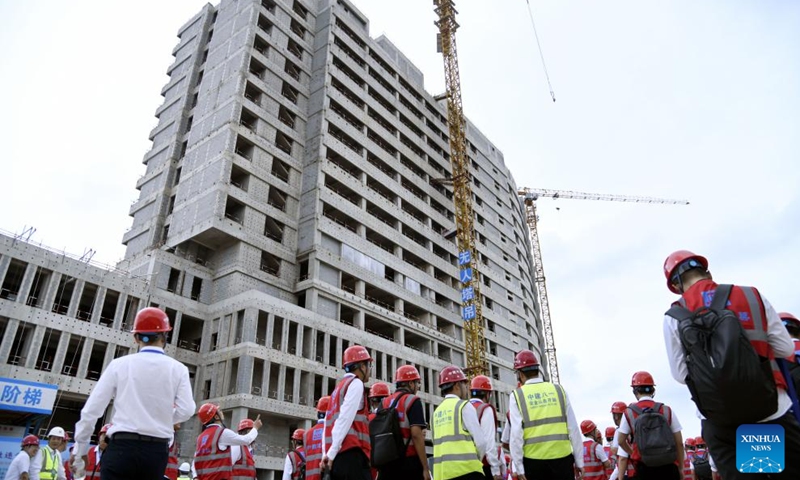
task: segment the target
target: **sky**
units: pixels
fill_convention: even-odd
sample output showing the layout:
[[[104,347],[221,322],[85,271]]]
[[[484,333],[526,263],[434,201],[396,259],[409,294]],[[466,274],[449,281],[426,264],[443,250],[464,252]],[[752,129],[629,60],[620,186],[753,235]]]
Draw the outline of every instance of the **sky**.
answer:
[[[656,399],[672,405],[689,436],[701,431],[687,389],[671,378],[662,335],[663,313],[676,298],[666,288],[661,265],[671,251],[688,248],[708,257],[716,281],[756,286],[777,309],[800,312],[800,298],[791,279],[800,262],[797,237],[800,233],[800,89],[800,4],[783,0],[745,1],[741,0],[648,2],[619,0],[532,1],[531,5],[557,102],[552,102],[524,0],[475,1],[460,0],[458,42],[464,113],[501,150],[518,186],[690,200],[690,206],[632,204],[558,199],[539,200],[540,235],[561,378],[579,420],[592,418],[601,429],[611,424],[610,405],[615,400],[634,401],[628,385],[633,371],[648,370],[657,382]],[[96,250],[95,259],[113,264],[123,256],[122,234],[132,223],[126,213],[137,196],[135,180],[145,172],[141,160],[151,145],[148,139],[180,27],[206,2],[142,0],[133,9],[126,2],[34,0],[17,2],[0,0],[0,142],[3,147],[0,229],[19,234],[25,226],[37,227],[33,240],[80,255],[88,248]],[[385,34],[425,74],[425,89],[434,94],[444,91],[442,60],[435,47],[435,17],[430,0],[353,0],[370,21],[371,36]]]

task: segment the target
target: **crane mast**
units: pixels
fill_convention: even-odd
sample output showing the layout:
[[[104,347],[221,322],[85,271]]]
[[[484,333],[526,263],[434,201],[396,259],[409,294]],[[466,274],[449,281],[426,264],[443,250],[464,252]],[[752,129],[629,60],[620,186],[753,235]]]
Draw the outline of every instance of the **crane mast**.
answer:
[[[530,237],[532,254],[534,262],[534,280],[537,285],[542,323],[545,342],[545,352],[550,374],[550,381],[556,384],[560,383],[559,372],[547,291],[537,224],[536,200],[543,197],[556,199],[560,198],[571,199],[654,204],[689,205],[688,201],[635,196],[629,196],[580,192],[543,189],[523,188],[517,191],[525,206],[526,218]]]
[[[456,12],[453,0],[434,0],[435,11],[440,19],[434,23],[439,27],[440,45],[444,63],[449,133],[449,140],[458,252],[458,261],[460,272],[462,303],[461,314],[464,321],[467,373],[471,376],[487,374],[486,346],[482,313],[482,302],[477,254],[475,243],[474,216],[472,202],[471,177],[467,155],[467,145],[461,95],[460,79],[456,45],[456,31],[459,26],[455,19]]]

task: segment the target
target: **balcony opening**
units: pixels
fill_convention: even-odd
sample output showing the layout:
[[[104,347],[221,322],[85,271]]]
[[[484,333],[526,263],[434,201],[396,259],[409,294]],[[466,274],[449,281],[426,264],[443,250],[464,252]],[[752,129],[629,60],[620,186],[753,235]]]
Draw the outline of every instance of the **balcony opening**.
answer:
[[[369,315],[364,315],[365,330],[367,332],[380,337],[394,342],[396,334],[399,330],[399,328],[394,326],[389,323]]]
[[[140,299],[132,296],[128,296],[126,300],[125,307],[123,315],[123,322],[120,326],[121,331],[127,331],[131,329],[133,324],[133,321],[137,312],[138,312],[140,303],[142,303]]]
[[[258,314],[257,323],[256,338],[255,340],[258,345],[266,346],[267,331],[267,327],[269,318],[269,313],[259,310]]]
[[[276,276],[280,275],[281,261],[277,256],[262,250],[261,257],[260,269],[265,272],[271,275]]]
[[[184,314],[181,316],[181,325],[178,334],[178,348],[180,348],[196,352],[200,352],[200,344],[203,332],[203,320]]]
[[[231,395],[239,393],[238,386],[238,381],[239,359],[234,357],[230,362],[230,374],[228,377],[228,394]]]
[[[390,311],[394,312],[396,308],[395,305],[396,297],[388,292],[366,283],[365,292],[365,299],[369,302]]]
[[[323,216],[331,220],[355,233],[357,232],[358,222],[344,213],[326,203],[323,202]]]
[[[351,29],[341,20],[337,17],[335,22],[336,26],[361,48],[366,48],[366,43]]]
[[[398,173],[386,163],[373,153],[368,152],[367,157],[367,161],[376,168],[388,176],[392,179],[395,179]]]
[[[100,324],[108,327],[112,326],[118,305],[120,296],[119,292],[109,289],[106,292],[100,316]]]
[[[268,42],[263,39],[260,35],[255,35],[253,46],[254,49],[262,55],[266,57],[269,51],[269,46]]]
[[[47,327],[43,340],[43,344],[38,354],[37,360],[35,365],[35,369],[47,372],[52,371],[54,359],[61,336],[62,332]]]
[[[179,184],[182,171],[182,167],[178,167],[175,172],[175,177],[173,182],[173,186],[175,186]]]
[[[338,57],[334,56],[332,58],[332,64],[343,74],[355,83],[361,88],[363,88],[365,84],[364,80],[341,60]]]
[[[424,248],[427,248],[427,237],[416,230],[404,224],[402,224],[401,230],[404,236],[405,236]]]
[[[356,283],[356,278],[351,275],[346,273],[342,273],[340,283],[340,288],[343,290],[352,294],[356,293],[355,287]]]
[[[366,63],[362,56],[353,51],[338,35],[334,35],[334,45],[340,49],[348,58],[363,68],[366,66]]]
[[[287,367],[285,371],[285,379],[283,387],[284,387],[283,401],[291,403],[295,402],[294,394],[293,393],[293,389],[295,374],[296,373],[294,368],[289,368]]]
[[[287,194],[283,192],[274,186],[270,186],[267,201],[268,204],[277,209],[283,212],[287,211],[286,210],[287,204]]]
[[[255,59],[251,58],[249,68],[249,72],[258,78],[263,80],[267,70],[265,65]]]
[[[255,134],[257,132],[258,120],[258,116],[255,114],[245,109],[242,109],[240,117],[240,125],[251,131]]]
[[[397,220],[392,216],[384,210],[372,203],[368,201],[366,207],[367,213],[368,213],[388,226],[393,229],[397,229]]]
[[[355,179],[360,181],[361,177],[362,171],[352,163],[336,152],[328,147],[326,150],[326,157],[328,161]]]
[[[305,280],[309,278],[309,260],[304,260],[300,262],[299,267],[299,281],[301,281]]]
[[[247,171],[233,164],[230,177],[230,184],[235,187],[246,192],[248,191],[250,175]]]
[[[69,341],[68,346],[61,373],[64,375],[75,377],[77,373],[80,355],[84,342],[84,337],[72,335]]]
[[[427,263],[423,259],[408,251],[404,249],[402,256],[404,261],[409,264],[422,271],[425,272],[427,271]]]
[[[289,109],[282,105],[279,108],[278,117],[280,121],[289,127],[295,129],[296,117]]]
[[[293,19],[292,19],[290,23],[290,30],[299,37],[304,38],[306,31],[306,30],[297,20]]]
[[[262,0],[261,5],[264,8],[269,12],[274,14],[276,10],[276,2],[273,0]]]
[[[24,262],[14,259],[12,259],[9,266],[1,288],[0,289],[0,298],[9,300],[16,301],[18,295],[21,287],[23,278],[28,264]]]
[[[431,346],[432,341],[407,329],[404,338],[406,347],[422,352],[426,354],[430,354]]]
[[[225,212],[225,217],[237,223],[242,224],[244,223],[244,218],[246,209],[245,205],[238,201],[228,196],[226,203]]]
[[[294,141],[281,131],[276,132],[275,146],[280,150],[290,156],[292,155],[293,142]]]
[[[271,174],[284,182],[288,183],[290,179],[290,175],[291,169],[288,164],[281,160],[274,157],[271,168]]]
[[[333,76],[331,79],[331,86],[349,100],[355,105],[359,108],[363,110],[365,106],[365,102],[356,94],[351,90],[343,83]]]
[[[257,358],[255,358],[253,362],[253,368],[251,381],[251,385],[250,394],[257,396],[262,396],[262,386],[264,379],[264,370],[265,360]]]
[[[171,215],[174,211],[174,208],[176,199],[176,195],[171,195],[169,198],[168,202],[167,211],[167,215]]]
[[[194,277],[193,279],[191,291],[190,296],[191,300],[198,301],[200,297],[202,289],[203,280],[199,277]]]
[[[270,35],[273,27],[273,24],[263,15],[259,13],[258,21],[257,25],[259,29],[263,31],[265,34]]]
[[[170,272],[168,280],[167,289],[168,292],[180,294],[180,289],[181,271],[178,269],[170,268]]]
[[[285,59],[285,65],[284,72],[294,79],[299,81],[301,76],[301,68],[296,65],[288,59]]]
[[[91,350],[88,366],[86,374],[86,379],[94,381],[98,381],[103,368],[105,353],[108,347],[108,343],[95,340]]]
[[[262,100],[263,92],[251,83],[247,82],[244,93],[245,98],[246,98],[257,105],[262,106]]]
[[[283,335],[283,330],[284,318],[275,316],[273,320],[273,331],[272,348],[275,350],[281,351],[282,347]]]
[[[363,133],[364,129],[364,124],[356,116],[351,113],[344,107],[340,104],[333,100],[330,100],[330,111],[337,115],[346,122],[352,127],[362,133]]]
[[[326,175],[324,183],[325,187],[332,191],[355,206],[360,207],[361,200],[361,196],[356,192],[337,180],[333,176]]]
[[[300,4],[297,0],[294,0],[292,10],[303,19],[305,20],[308,14],[308,13],[307,9]]]
[[[276,242],[281,243],[283,242],[285,226],[284,224],[268,216],[267,216],[265,220],[264,233],[265,236]]]
[[[242,137],[238,136],[237,137],[235,149],[236,154],[248,160],[252,161],[255,151],[255,145],[251,142]]]
[[[76,281],[75,277],[64,276],[62,276],[57,289],[56,296],[52,309],[53,312],[63,315],[66,315],[69,308]]]
[[[351,137],[343,132],[340,128],[331,123],[328,123],[328,133],[335,139],[341,142],[345,146],[349,149],[356,153],[357,155],[361,156],[363,152],[363,146],[356,141]]]
[[[340,321],[345,324],[350,326],[354,326],[354,322],[356,315],[357,311],[349,307],[342,305],[340,308]]]
[[[373,244],[377,246],[387,252],[393,255],[396,244],[384,236],[373,230],[367,227],[366,232],[366,239]]]
[[[9,365],[24,366],[28,355],[32,352],[30,346],[35,325],[22,321],[21,321],[17,329],[12,346],[12,350],[9,355],[7,362]],[[5,333],[5,324],[6,320],[4,320],[4,324],[3,333]]]
[[[41,267],[37,267],[32,286],[25,304],[38,308],[43,308],[44,296],[50,283],[52,276],[52,271]]]

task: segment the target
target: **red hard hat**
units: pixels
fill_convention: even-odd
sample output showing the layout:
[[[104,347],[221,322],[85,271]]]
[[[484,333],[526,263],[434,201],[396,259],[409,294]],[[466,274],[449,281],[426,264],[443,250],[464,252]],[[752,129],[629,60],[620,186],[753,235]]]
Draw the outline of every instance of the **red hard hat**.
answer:
[[[295,429],[291,437],[292,440],[297,440],[302,441],[304,437],[305,431],[304,429]]]
[[[389,386],[385,383],[380,382],[373,384],[369,391],[369,398],[380,398],[389,396],[390,394]]]
[[[695,446],[696,444],[695,438],[690,438],[692,437],[685,439],[685,445],[691,446]]]
[[[631,382],[631,387],[644,386],[656,386],[652,375],[645,371],[640,371],[633,374]]]
[[[412,365],[401,365],[396,371],[394,381],[396,383],[407,382],[411,381],[420,380],[420,375],[417,369]]]
[[[21,442],[22,447],[30,446],[33,445],[37,445],[37,447],[40,443],[38,437],[32,434],[29,434],[22,439],[22,444]]]
[[[698,436],[694,438],[695,444],[696,446],[703,445],[707,445],[701,436]]]
[[[522,350],[516,354],[514,361],[514,369],[519,370],[528,367],[538,366],[540,365],[538,360],[534,353],[530,350]]]
[[[580,425],[581,433],[585,435],[590,433],[596,430],[597,428],[595,424],[595,423],[590,420],[583,420]]]
[[[198,410],[198,417],[202,424],[207,424],[212,420],[219,409],[218,405],[210,403],[204,403]]]
[[[451,366],[446,367],[442,369],[439,375],[439,386],[462,381],[466,381],[467,379],[462,369],[456,366]]]
[[[616,432],[616,428],[614,427],[607,427],[605,430],[605,437],[608,438],[613,438]]]
[[[365,347],[358,345],[353,346],[349,347],[344,351],[343,358],[343,366],[345,367],[352,364],[361,362],[366,361],[373,361],[368,351]]]
[[[470,390],[474,390],[491,391],[493,390],[491,381],[489,377],[482,375],[478,375],[471,380]]]
[[[111,423],[107,423],[101,427],[101,429],[99,433],[102,434],[106,433],[113,424]]]
[[[673,287],[672,283],[672,279],[676,273],[684,273],[682,272],[677,272],[678,267],[690,260],[695,260],[698,264],[690,267],[693,268],[701,266],[706,270],[708,269],[708,262],[706,258],[687,250],[678,250],[669,255],[664,262],[664,272],[666,279],[667,285],[670,291],[677,294],[682,293]]]
[[[617,401],[612,404],[611,409],[611,413],[614,414],[623,414],[627,408],[627,404],[621,401]]]
[[[783,320],[785,325],[789,322],[793,323],[798,327],[800,327],[800,319],[799,319],[792,314],[787,312],[781,312],[777,315],[779,316],[781,320]]]
[[[327,412],[330,406],[331,397],[329,396],[324,396],[319,399],[316,409],[319,412],[323,412],[323,413]]]
[[[132,333],[146,333],[167,332],[172,330],[167,314],[163,311],[154,307],[149,307],[139,311],[135,318]]]
[[[252,419],[246,418],[242,420],[241,420],[238,425],[237,431],[241,431],[246,429],[250,429],[254,428],[254,422]]]

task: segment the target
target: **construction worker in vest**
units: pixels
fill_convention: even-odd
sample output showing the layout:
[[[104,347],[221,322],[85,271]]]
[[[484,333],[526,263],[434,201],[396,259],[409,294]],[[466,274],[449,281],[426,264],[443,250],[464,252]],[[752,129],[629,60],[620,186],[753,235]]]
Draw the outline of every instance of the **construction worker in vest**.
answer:
[[[191,467],[189,463],[183,462],[178,468],[179,475],[177,480],[192,480],[191,473]]]
[[[583,442],[584,479],[593,480],[608,480],[608,476],[606,472],[611,469],[611,463],[602,445],[602,438],[594,422],[590,420],[583,420],[580,425],[581,432],[585,438]]]
[[[251,444],[231,447],[233,478],[238,479],[257,478],[255,463],[253,455],[254,450],[252,446],[254,442],[249,443]],[[254,427],[254,420],[247,418],[240,421],[237,427],[237,431],[240,436],[246,436]],[[239,450],[239,455],[234,457],[233,450]]]
[[[327,411],[330,405],[330,396],[323,396],[317,403],[316,409],[317,411],[317,423],[310,429],[305,432],[304,445],[306,457],[306,480],[321,480],[321,472],[320,467],[322,456],[324,429],[324,419]]]
[[[425,447],[425,431],[427,427],[423,405],[421,399],[416,395],[421,385],[419,371],[412,365],[403,365],[397,368],[394,376],[395,392],[382,400],[381,408],[387,409],[394,405],[397,413],[406,449],[404,457],[381,468],[379,476],[380,480],[431,480]]]
[[[694,457],[695,453],[695,440],[692,436],[685,439],[684,444],[685,457],[683,465],[683,480],[695,480],[692,465],[692,461]]]
[[[104,415],[111,401],[114,405],[113,424],[108,431],[107,447],[101,466],[102,480],[162,480],[168,461],[168,446],[174,435],[174,425],[188,420],[194,413],[195,406],[187,366],[167,356],[164,351],[167,333],[173,329],[165,312],[151,306],[137,312],[132,332],[135,342],[140,349],[138,353],[119,357],[110,362],[94,387],[81,412],[81,420],[76,424],[75,437],[76,451],[70,459],[74,471],[79,478],[85,468],[91,435],[98,418]]]
[[[769,302],[754,288],[733,286],[726,309],[735,313],[758,356],[769,359],[777,389],[777,404],[774,413],[757,422],[761,424],[780,424],[785,432],[785,458],[800,458],[800,425],[791,411],[792,400],[787,393],[787,382],[774,359],[787,357],[794,352],[794,344],[777,313]],[[706,258],[685,250],[680,250],[669,255],[663,265],[669,291],[682,296],[676,303],[692,311],[710,305],[717,287],[708,268],[709,264]],[[722,477],[726,480],[749,478],[748,474],[739,472],[736,463],[737,427],[702,419],[702,433],[708,444]],[[663,327],[668,359],[673,377],[680,383],[686,384],[688,375],[686,357],[678,330],[678,320],[665,314]],[[800,478],[800,462],[787,462],[782,475],[786,478]]]
[[[8,466],[3,480],[31,480],[30,473],[30,466],[32,459],[38,452],[40,448],[39,440],[36,436],[31,434],[26,436],[22,439],[20,452],[15,456]]]
[[[32,479],[49,480],[66,480],[66,472],[61,457],[61,447],[65,443],[66,433],[62,427],[53,427],[48,434],[48,443],[38,451],[32,462],[35,466],[31,475]]]
[[[369,390],[369,394],[370,412],[368,416],[368,420],[371,421],[374,417],[380,407],[382,400],[390,395],[389,385],[382,382],[377,382],[371,386]]]
[[[582,436],[566,392],[562,386],[543,381],[540,375],[539,362],[532,350],[523,350],[515,355],[514,366],[519,380],[523,385],[512,393],[509,404],[509,410],[511,427],[510,442],[510,451],[515,471],[519,480],[546,478],[554,480],[572,480],[577,476],[582,477],[583,473]]]
[[[324,445],[327,449],[322,458],[321,468],[330,470],[332,480],[371,480],[370,463],[370,443],[368,417],[369,407],[365,392],[365,384],[370,378],[373,359],[365,347],[358,345],[347,347],[343,355],[343,367],[346,373],[336,386],[331,396],[331,403],[325,419]]]
[[[246,457],[249,450],[235,447],[247,447],[258,437],[258,431],[262,425],[259,414],[253,422],[253,426],[246,435],[240,435],[232,430],[225,427],[224,420],[224,414],[216,404],[206,403],[199,408],[197,415],[203,426],[203,430],[197,438],[195,455],[192,467],[193,477],[202,480],[230,480],[234,478],[256,478],[254,465],[248,465],[247,461],[242,461],[243,453]]]
[[[433,449],[433,480],[484,480],[482,459],[486,452],[492,450],[492,446],[483,433],[475,409],[469,401],[469,382],[461,368],[454,366],[446,366],[439,374],[439,386],[444,400],[434,411],[432,425]],[[499,476],[494,480],[501,480]]]
[[[484,476],[488,480],[501,475],[501,459],[498,455],[496,444],[496,434],[498,422],[495,408],[490,402],[493,389],[490,378],[484,375],[477,375],[471,381],[470,387],[471,397],[470,401],[477,412],[482,432],[491,446],[482,460],[483,464]]]
[[[695,446],[695,450],[692,456],[692,462],[690,467],[692,471],[692,475],[691,480],[721,480],[715,464],[713,458],[707,448],[705,442],[702,437],[699,436],[694,438],[690,439]],[[708,459],[711,470],[712,477],[703,476],[695,470],[695,459],[699,459],[702,458],[706,458]]]
[[[169,445],[168,456],[168,462],[164,476],[170,480],[177,480],[178,474],[178,459],[179,445],[174,435]],[[173,424],[173,432],[176,433],[180,430],[180,424]]]
[[[85,468],[85,476],[86,480],[92,479],[97,480],[101,479],[100,464],[102,455],[108,445],[106,441],[107,432],[112,425],[110,423],[102,426],[102,427],[98,435],[98,444],[90,448],[88,452],[88,459]]]
[[[305,470],[306,454],[303,447],[305,429],[295,429],[291,437],[291,449],[287,454],[284,465],[282,480],[302,480],[301,476]]]
[[[606,469],[607,476],[611,479],[616,469],[616,453],[612,453],[612,446],[614,442],[614,438],[616,437],[616,427],[607,427],[605,430],[605,436],[606,444],[603,448],[611,464],[610,468]],[[617,476],[613,478],[616,480]]]
[[[636,478],[640,480],[680,480],[681,476],[679,465],[682,465],[684,457],[683,442],[680,423],[673,409],[663,404],[658,412],[665,417],[673,433],[677,454],[676,463],[655,467],[646,465],[640,460],[637,449],[628,440],[633,431],[638,414],[632,407],[636,405],[639,409],[654,408],[655,384],[652,375],[644,371],[640,371],[633,374],[631,382],[632,391],[637,400],[627,408],[617,432],[617,439],[619,446],[618,457],[620,461],[620,469],[629,462],[633,462],[636,473]],[[634,444],[638,441],[633,438]]]
[[[614,470],[610,476],[610,480],[616,480],[619,478],[625,478],[625,474],[630,478],[634,478],[635,474],[635,471],[632,463],[628,463],[628,469],[621,474],[618,470],[619,466],[618,457],[618,451],[619,447],[615,434],[611,446],[610,451],[614,459]],[[622,417],[628,405],[622,401],[617,401],[612,404],[611,409],[612,416],[615,426],[618,428],[621,422]]]

